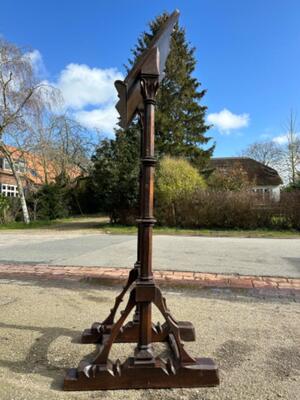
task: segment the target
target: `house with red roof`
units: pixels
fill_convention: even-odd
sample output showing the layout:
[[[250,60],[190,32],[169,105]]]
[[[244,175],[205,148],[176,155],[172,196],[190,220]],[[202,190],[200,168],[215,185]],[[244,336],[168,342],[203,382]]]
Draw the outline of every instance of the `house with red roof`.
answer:
[[[35,154],[30,152],[22,151],[12,147],[8,147],[9,150],[15,162],[16,169],[20,176],[25,190],[34,187],[38,187],[46,183],[53,183],[59,174],[59,170],[55,166],[55,162],[47,162],[47,166],[43,162],[42,158]],[[9,163],[5,156],[0,151],[0,193],[7,197],[17,197],[18,193],[17,184]],[[76,167],[73,167],[69,169],[70,179],[76,179],[81,173],[80,169]]]

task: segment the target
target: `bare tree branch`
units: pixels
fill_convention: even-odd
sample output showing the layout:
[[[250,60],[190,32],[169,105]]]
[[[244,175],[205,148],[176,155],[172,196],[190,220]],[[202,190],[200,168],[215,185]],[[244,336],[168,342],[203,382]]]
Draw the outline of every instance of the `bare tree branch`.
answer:
[[[34,120],[45,109],[51,106],[59,96],[58,90],[50,87],[39,81],[34,71],[30,58],[18,47],[0,38],[0,150],[7,160],[10,166],[16,181],[25,222],[30,223],[29,218],[22,180],[16,168],[17,157],[20,158],[28,143],[30,134],[30,129]],[[48,87],[45,91],[41,89]]]

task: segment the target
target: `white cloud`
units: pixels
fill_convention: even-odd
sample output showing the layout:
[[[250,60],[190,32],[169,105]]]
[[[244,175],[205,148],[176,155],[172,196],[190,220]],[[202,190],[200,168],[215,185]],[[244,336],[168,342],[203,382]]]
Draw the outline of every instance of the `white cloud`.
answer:
[[[104,69],[98,68],[93,68],[85,64],[70,63],[59,73],[57,79],[53,81],[46,79],[47,73],[41,53],[36,49],[24,54],[30,61],[34,70],[45,85],[43,89],[46,98],[49,94],[46,87],[49,85],[58,88],[61,92],[64,104],[53,105],[53,109],[57,112],[67,111],[84,126],[89,129],[98,129],[104,134],[113,135],[116,126],[118,121],[118,114],[115,108],[118,99],[117,92],[114,86],[115,80],[124,80],[123,75],[115,68],[108,68]]]
[[[286,134],[281,135],[277,136],[272,139],[273,141],[274,142],[280,145],[286,144],[288,142],[288,138]]]
[[[104,132],[111,135],[114,133],[114,128],[118,120],[118,114],[114,104],[105,107],[99,108],[89,111],[82,110],[74,112],[74,116],[78,121],[80,123],[84,126],[89,129],[97,129],[101,132]]]
[[[272,139],[273,141],[274,142],[280,145],[284,145],[288,143],[288,136],[287,134],[284,134],[277,136]],[[300,138],[300,131],[299,133],[295,133],[295,135],[299,140]]]
[[[83,64],[73,64],[73,63],[66,66],[65,68],[60,74],[57,84],[62,93],[67,106],[76,109],[81,109],[87,106],[91,105],[95,106],[115,102],[117,99],[116,89],[114,87],[114,81],[118,79],[123,79],[122,74],[116,70],[118,69],[111,68],[107,69],[93,68]]]
[[[118,114],[115,109],[115,105],[118,99],[116,90],[114,86],[114,80],[123,79],[122,75],[118,70],[114,68],[103,69],[99,68],[92,68],[87,65],[70,63],[60,72],[57,82],[51,83],[60,89],[65,103],[65,107],[70,111],[74,118],[78,120],[82,125],[89,129],[98,129],[103,133],[112,135],[118,121]]]
[[[38,49],[36,49],[30,52],[25,53],[25,56],[29,58],[33,65],[34,64],[42,62],[42,56]]]
[[[29,59],[36,74],[40,76],[45,76],[46,74],[46,70],[41,53],[40,54],[39,50],[35,49],[30,52],[24,53],[25,57],[29,58]]]
[[[207,116],[207,122],[214,125],[221,133],[230,134],[230,130],[235,130],[241,128],[247,127],[250,119],[249,114],[243,113],[245,114],[233,114],[229,109],[224,109],[218,113],[212,113]]]

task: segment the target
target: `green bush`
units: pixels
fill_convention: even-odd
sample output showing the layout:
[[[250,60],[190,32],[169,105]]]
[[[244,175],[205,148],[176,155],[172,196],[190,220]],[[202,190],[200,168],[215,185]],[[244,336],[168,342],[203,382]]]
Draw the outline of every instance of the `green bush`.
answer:
[[[36,210],[36,215],[37,219],[50,220],[67,217],[69,213],[68,206],[65,199],[65,189],[57,184],[49,184],[47,185],[43,185],[36,194],[37,203]]]
[[[156,178],[156,202],[158,206],[157,210],[163,214],[162,204],[165,211],[169,212],[168,218],[171,219],[173,224],[177,225],[179,222],[180,214],[176,209],[182,198],[189,198],[197,190],[206,188],[206,184],[203,178],[199,173],[197,169],[190,164],[186,159],[178,158],[164,157],[160,162]]]
[[[5,223],[9,222],[8,219],[8,212],[10,208],[10,203],[8,198],[1,194],[0,195],[0,223],[4,224]]]
[[[64,197],[66,204],[68,204],[69,213],[72,215],[88,214],[92,214],[96,213],[100,211],[100,206],[96,196],[95,190],[95,186],[90,176],[77,179],[66,187]]]

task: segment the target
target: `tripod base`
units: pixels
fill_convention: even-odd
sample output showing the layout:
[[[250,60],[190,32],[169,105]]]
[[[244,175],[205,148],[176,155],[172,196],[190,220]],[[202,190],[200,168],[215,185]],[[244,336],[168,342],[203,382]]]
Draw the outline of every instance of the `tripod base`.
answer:
[[[157,357],[154,365],[139,365],[134,362],[134,357],[129,357],[122,365],[120,362],[112,363],[110,361],[105,365],[94,365],[89,370],[89,366],[83,365],[77,369],[69,369],[64,380],[64,391],[96,390],[123,389],[176,388],[185,388],[214,386],[219,384],[218,370],[213,360],[206,358],[197,358],[194,363],[187,365],[181,365],[169,359],[167,361]]]
[[[86,344],[99,344],[103,343],[104,336],[110,334],[113,325],[106,325],[95,322],[90,329],[85,329],[81,337],[81,343]],[[139,324],[132,321],[129,321],[120,331],[115,339],[115,343],[123,343],[138,342],[139,332]],[[195,331],[194,327],[192,323],[188,321],[177,321],[178,326],[180,333],[181,340],[189,342],[191,341],[195,341]],[[165,322],[162,326],[158,323],[156,324],[152,324],[152,342],[164,342],[168,340],[168,336],[170,332],[168,326]]]
[[[80,363],[78,368],[69,370],[64,381],[64,390],[68,391],[91,390],[123,389],[171,388],[213,386],[219,384],[218,370],[212,359],[191,357],[184,348],[178,323],[172,316],[166,306],[166,302],[160,290],[154,283],[146,285],[139,281],[130,293],[128,301],[118,320],[112,326],[109,334],[102,334],[102,343],[98,345],[98,353],[92,361],[84,361]],[[151,324],[151,319],[147,320],[143,319],[143,312],[148,310],[152,302],[161,313],[166,321],[156,334],[169,344],[170,355],[165,360],[159,357],[154,357],[153,353],[151,332],[157,325]],[[135,330],[139,333],[138,344],[135,350],[134,357],[129,357],[123,364],[118,360],[113,363],[109,360],[109,353],[118,336],[127,329],[133,336],[137,336]],[[138,305],[141,317],[140,322],[131,321],[129,324],[123,325],[132,310]],[[148,341],[142,336],[144,327],[147,328],[147,323],[150,329],[146,332],[151,337]],[[134,342],[131,338],[128,342]]]

